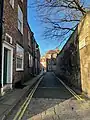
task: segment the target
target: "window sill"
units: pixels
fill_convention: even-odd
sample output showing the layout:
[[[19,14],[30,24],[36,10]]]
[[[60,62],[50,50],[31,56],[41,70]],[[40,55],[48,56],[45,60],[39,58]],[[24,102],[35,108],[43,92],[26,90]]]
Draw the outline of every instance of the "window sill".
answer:
[[[16,69],[17,73],[19,71],[24,71],[24,69]]]

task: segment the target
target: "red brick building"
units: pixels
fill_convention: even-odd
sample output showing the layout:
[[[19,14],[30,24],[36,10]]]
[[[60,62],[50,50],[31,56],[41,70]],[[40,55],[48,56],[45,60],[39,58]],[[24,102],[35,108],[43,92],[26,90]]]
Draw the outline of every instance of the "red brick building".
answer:
[[[31,30],[27,22],[27,0],[4,0],[3,17],[3,31],[2,54],[2,70],[1,87],[1,92],[5,91],[7,88],[11,88],[12,90],[13,85],[15,85],[17,83],[22,83],[28,79],[33,72],[34,63],[33,60],[33,52],[35,48],[35,46],[33,49],[33,43],[36,41],[33,41],[32,37],[33,35]],[[40,59],[39,57],[38,59]],[[26,77],[27,75],[27,79]]]
[[[54,49],[56,50],[49,50],[46,54],[46,67],[47,71],[55,71],[56,69],[56,60],[57,54],[61,51],[58,49]]]
[[[39,73],[40,71],[40,53],[39,46],[36,41],[34,37],[34,35],[32,36],[33,38],[32,37],[33,41],[33,74],[35,74],[35,75]]]
[[[54,49],[56,50],[51,50],[47,51],[45,55],[41,57],[40,61],[41,63],[41,70],[43,67],[44,70],[51,71],[55,71],[56,69],[56,60],[57,54],[61,51],[58,49]]]

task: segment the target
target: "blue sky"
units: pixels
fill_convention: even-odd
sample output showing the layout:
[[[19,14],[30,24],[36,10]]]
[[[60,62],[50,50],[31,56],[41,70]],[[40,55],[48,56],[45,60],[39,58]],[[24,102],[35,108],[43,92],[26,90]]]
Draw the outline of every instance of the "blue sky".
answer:
[[[30,26],[31,29],[34,33],[35,38],[40,47],[41,56],[42,55],[44,55],[46,51],[50,50],[51,49],[55,49],[55,47],[59,45],[59,41],[51,40],[46,39],[46,41],[43,37],[43,30],[44,26],[39,22],[40,21],[36,19],[36,14],[37,14],[35,10],[32,8],[28,7],[28,22]],[[28,1],[28,5],[29,5],[31,1],[29,0]]]
[[[47,39],[45,40],[43,37],[43,32],[44,26],[39,22],[40,21],[36,19],[36,14],[37,14],[35,10],[36,9],[34,9],[30,7],[28,7],[28,22],[30,26],[31,29],[34,33],[35,38],[40,47],[41,56],[42,55],[44,55],[46,51],[50,50],[51,49],[55,49],[57,45],[58,46],[60,44],[59,41],[55,40],[51,40],[51,41]],[[31,0],[28,0],[28,6],[30,4]],[[90,3],[90,0],[86,0],[86,3]],[[66,41],[64,43],[63,42],[61,46],[63,46],[64,45]]]

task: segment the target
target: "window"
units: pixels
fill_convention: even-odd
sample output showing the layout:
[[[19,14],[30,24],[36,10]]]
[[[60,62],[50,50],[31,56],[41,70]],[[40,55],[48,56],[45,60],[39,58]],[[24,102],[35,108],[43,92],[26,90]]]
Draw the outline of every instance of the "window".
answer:
[[[29,67],[32,67],[33,65],[33,59],[30,53],[29,54]]]
[[[24,1],[22,0],[21,0],[22,2]]]
[[[12,6],[13,9],[14,7],[14,0],[11,0],[9,1],[11,6]]]
[[[18,70],[20,68],[22,68],[22,59],[18,57],[17,58],[17,66]]]
[[[16,47],[16,69],[17,71],[22,70],[23,70],[24,58],[24,50],[21,46],[17,44]]]
[[[57,56],[57,54],[53,54],[53,58],[56,58]]]
[[[23,14],[21,9],[18,4],[18,28],[23,35]]]
[[[30,32],[28,30],[28,45],[31,46],[31,42],[30,39],[31,41],[30,36]]]
[[[7,42],[12,44],[12,37],[8,34],[6,33],[5,39]]]
[[[37,68],[37,59],[35,59],[35,68]]]

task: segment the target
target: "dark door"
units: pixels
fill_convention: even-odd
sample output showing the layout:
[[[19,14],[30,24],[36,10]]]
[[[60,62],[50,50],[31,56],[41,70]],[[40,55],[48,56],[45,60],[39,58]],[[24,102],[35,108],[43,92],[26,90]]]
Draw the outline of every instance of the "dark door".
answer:
[[[8,49],[4,48],[4,61],[3,74],[3,84],[6,84],[7,82],[7,61],[8,53]]]

